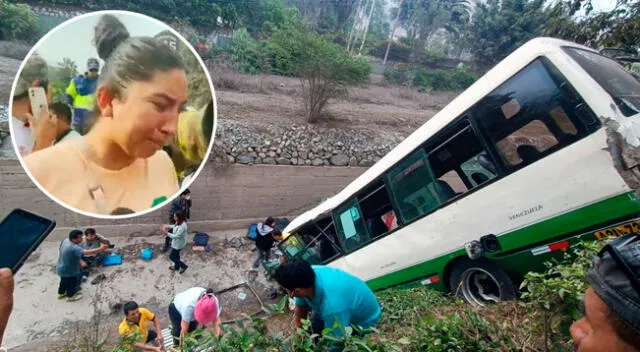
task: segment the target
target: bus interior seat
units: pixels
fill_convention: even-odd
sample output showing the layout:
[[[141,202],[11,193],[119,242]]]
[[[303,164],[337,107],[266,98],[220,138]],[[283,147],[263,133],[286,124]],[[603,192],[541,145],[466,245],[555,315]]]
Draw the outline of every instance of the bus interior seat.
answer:
[[[517,147],[516,151],[518,155],[525,165],[533,162],[539,159],[541,154],[537,149],[537,148],[531,145],[521,145]]]
[[[452,198],[456,196],[456,193],[449,184],[445,181],[441,180],[437,180],[436,183],[436,189],[441,201],[441,202],[445,202]]]
[[[480,185],[489,180],[489,178],[484,174],[479,172],[475,172],[471,174],[471,179],[478,185]]]

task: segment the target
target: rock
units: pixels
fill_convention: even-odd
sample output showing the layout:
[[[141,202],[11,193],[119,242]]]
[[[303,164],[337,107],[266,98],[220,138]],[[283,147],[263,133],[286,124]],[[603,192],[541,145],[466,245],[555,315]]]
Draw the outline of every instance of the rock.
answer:
[[[277,164],[280,165],[290,165],[291,163],[291,161],[289,159],[285,158],[278,158],[276,161]]]
[[[227,158],[228,162],[233,163],[235,162],[235,158],[233,156],[229,155],[227,155]]]
[[[303,159],[298,159],[297,165],[301,166],[306,165],[306,161]]]
[[[373,165],[375,163],[371,160],[367,159],[364,159],[359,162],[358,166],[365,167],[369,167]]]
[[[292,158],[291,160],[291,164],[293,165],[297,165],[298,163],[298,159],[296,158]]]
[[[268,154],[269,157],[274,158],[277,156],[276,152],[274,151],[269,151]]]
[[[261,158],[265,158],[266,156],[266,154],[262,152],[261,152],[257,155]]]
[[[241,164],[248,164],[253,163],[254,159],[251,155],[246,154],[242,154],[237,157],[237,162]]]
[[[352,156],[349,160],[349,166],[357,166],[358,164],[358,159],[354,156]]]
[[[262,162],[262,158],[258,158],[260,157],[256,158],[255,157],[254,162],[256,164],[261,164]]]
[[[323,165],[327,166],[331,165],[330,164],[329,160],[323,160]]]
[[[303,159],[307,159],[308,157],[308,151],[306,150],[299,150],[298,155],[299,153],[299,157]]]
[[[323,160],[318,158],[316,158],[311,162],[313,166],[318,166],[323,165]]]
[[[276,160],[275,159],[270,157],[265,157],[267,158],[263,158],[262,163],[265,164],[275,165],[276,164]]]
[[[348,165],[350,160],[348,156],[343,154],[336,154],[331,157],[330,160],[331,165],[338,166],[346,166]]]
[[[292,157],[296,157],[296,159],[299,155],[297,151],[293,151],[292,153]]]
[[[227,243],[226,243],[228,247],[234,248],[238,249],[244,246],[245,243],[243,238],[239,237],[235,237],[231,239],[227,239]]]

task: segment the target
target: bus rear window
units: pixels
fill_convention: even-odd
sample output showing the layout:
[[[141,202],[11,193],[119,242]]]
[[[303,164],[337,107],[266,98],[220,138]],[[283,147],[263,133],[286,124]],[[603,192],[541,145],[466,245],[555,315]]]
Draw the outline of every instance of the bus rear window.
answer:
[[[626,117],[640,113],[640,82],[614,60],[599,54],[577,48],[565,47],[564,49],[570,57],[574,60],[606,91],[611,95],[619,109]]]

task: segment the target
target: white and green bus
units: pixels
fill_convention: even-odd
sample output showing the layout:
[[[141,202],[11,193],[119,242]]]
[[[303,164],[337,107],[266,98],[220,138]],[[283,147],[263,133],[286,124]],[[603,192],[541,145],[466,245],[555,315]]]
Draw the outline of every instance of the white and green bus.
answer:
[[[577,242],[607,235],[640,231],[640,202],[614,167],[608,148],[602,118],[607,117],[621,121],[640,120],[640,83],[616,62],[589,48],[552,38],[535,38],[517,49],[340,192],[292,221],[283,232],[286,238],[279,247],[287,257],[300,257],[314,264],[324,264],[343,269],[363,279],[373,290],[422,285],[463,295],[466,300],[478,304],[515,298],[517,281],[527,272],[543,269],[542,263]]]

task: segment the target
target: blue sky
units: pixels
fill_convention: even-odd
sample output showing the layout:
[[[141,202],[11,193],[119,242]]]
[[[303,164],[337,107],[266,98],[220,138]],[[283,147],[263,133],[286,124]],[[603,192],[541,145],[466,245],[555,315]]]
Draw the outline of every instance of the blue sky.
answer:
[[[55,66],[66,57],[71,58],[76,63],[81,74],[86,68],[86,62],[89,57],[93,57],[98,58],[96,50],[92,43],[93,35],[93,29],[102,14],[90,16],[56,27],[48,38],[37,45],[36,50],[51,66]],[[116,14],[126,27],[132,36],[152,36],[168,28],[168,26],[154,21],[144,19],[135,15],[125,14]]]

